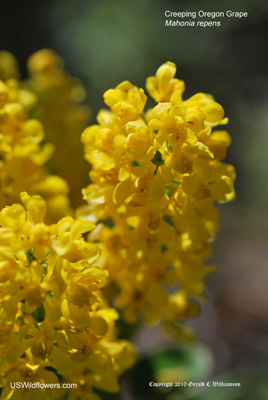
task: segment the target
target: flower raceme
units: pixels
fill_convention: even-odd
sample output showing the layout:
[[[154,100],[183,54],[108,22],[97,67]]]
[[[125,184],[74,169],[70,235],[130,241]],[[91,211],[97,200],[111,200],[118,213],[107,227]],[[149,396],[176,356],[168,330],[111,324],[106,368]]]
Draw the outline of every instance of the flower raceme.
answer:
[[[28,61],[28,66],[29,76],[26,82],[27,87],[31,88],[38,98],[37,104],[31,111],[31,115],[39,120],[43,123],[47,140],[52,142],[55,146],[55,150],[49,163],[49,167],[56,173],[68,181],[70,189],[69,194],[73,208],[81,204],[81,189],[87,182],[87,164],[83,157],[83,150],[81,144],[80,137],[81,133],[88,123],[91,112],[89,107],[81,103],[86,95],[85,91],[81,83],[77,78],[71,77],[65,69],[63,60],[53,51],[49,49],[42,49],[31,55]]]
[[[165,331],[174,337],[192,341],[191,330],[181,326],[181,322],[199,313],[198,300],[205,298],[205,277],[216,268],[205,263],[211,252],[210,243],[214,240],[218,227],[219,214],[214,202],[227,202],[234,198],[233,184],[235,177],[234,167],[223,162],[231,140],[227,131],[216,128],[227,123],[222,106],[210,95],[199,92],[188,99],[183,100],[184,82],[175,78],[176,66],[168,61],[158,69],[155,76],[147,78],[146,89],[157,103],[155,107],[144,111],[147,98],[143,90],[126,81],[104,93],[104,101],[111,110],[101,110],[97,116],[98,125],[89,126],[82,134],[86,158],[92,166],[90,173],[92,183],[82,192],[89,205],[88,209],[80,212],[89,214],[89,218],[99,223],[91,238],[99,242],[102,249],[101,261],[109,273],[110,289],[106,289],[112,303],[121,310],[123,318],[130,323],[136,322],[141,315],[149,324],[162,320]]]
[[[19,80],[19,71],[16,60],[10,52],[0,51],[0,77],[2,81],[0,85],[0,128],[1,142],[6,142],[2,146],[1,159],[8,160],[8,171],[2,172],[2,198],[0,202],[1,207],[18,200],[20,191],[25,190],[32,194],[38,193],[46,198],[48,207],[48,217],[53,221],[69,213],[69,197],[73,208],[81,204],[81,190],[87,180],[87,164],[83,157],[83,152],[80,140],[81,133],[88,123],[90,112],[89,107],[81,103],[85,95],[85,91],[79,80],[70,76],[64,68],[63,60],[56,53],[49,49],[42,49],[32,55],[28,61],[28,78],[24,81]],[[11,149],[7,152],[8,144]],[[44,144],[44,140],[51,142]],[[49,176],[49,170],[53,175]]]
[[[68,394],[68,399],[85,398],[96,400],[100,398],[91,390],[95,388],[113,392],[118,391],[118,375],[134,362],[135,353],[132,347],[127,341],[117,340],[115,332],[115,321],[118,316],[116,311],[106,307],[102,299],[101,289],[107,277],[107,271],[95,265],[99,255],[99,246],[84,240],[82,235],[93,229],[94,223],[66,216],[55,225],[46,225],[43,221],[46,209],[45,201],[39,196],[30,196],[24,191],[21,197],[23,205],[17,204],[3,208],[0,214],[0,286],[1,290],[0,313],[0,376],[4,388],[2,392],[3,399],[17,399],[18,395],[30,399],[62,398]],[[62,389],[56,391],[38,389],[17,391],[11,388],[9,383],[18,381],[35,382],[77,382],[77,388],[72,392]]]
[[[24,85],[13,76],[19,75],[16,71],[16,62],[14,58],[10,53],[4,52],[0,52],[0,80],[2,75],[3,81],[0,81],[0,199],[0,207],[13,204],[19,200],[19,193],[26,189],[30,194],[40,194],[46,199],[48,208],[48,220],[53,221],[70,213],[68,194],[69,189],[66,181],[57,175],[50,175],[45,165],[50,158],[54,150],[54,146],[50,143],[43,143],[44,139],[44,131],[42,123],[38,120],[30,117],[30,110],[37,104],[37,98],[34,92],[24,87]]]

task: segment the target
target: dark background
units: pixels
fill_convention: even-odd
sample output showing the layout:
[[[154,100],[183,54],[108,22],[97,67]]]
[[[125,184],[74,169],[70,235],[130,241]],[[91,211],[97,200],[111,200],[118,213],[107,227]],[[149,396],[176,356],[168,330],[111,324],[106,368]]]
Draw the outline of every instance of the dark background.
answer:
[[[128,1],[118,0],[68,0],[24,1],[18,2],[1,0],[0,5],[0,48],[12,52],[18,59],[22,77],[26,78],[26,61],[32,53],[44,47],[52,48],[62,56],[70,73],[80,78],[87,89],[87,101],[93,111],[93,121],[99,108],[104,106],[102,96],[104,91],[127,79],[137,86],[144,87],[146,77],[154,74],[159,65],[168,60],[177,63],[177,77],[186,81],[186,98],[199,91],[212,93],[217,101],[222,104],[230,121],[227,126],[233,141],[226,161],[235,165],[237,172],[236,190],[237,197],[234,203],[220,206],[222,216],[221,227],[215,246],[214,260],[220,268],[208,280],[208,303],[204,305],[202,316],[191,323],[197,331],[198,340],[208,347],[208,352],[214,361],[210,373],[213,378],[225,373],[234,380],[245,379],[252,384],[243,395],[238,390],[234,396],[225,393],[217,394],[218,399],[267,399],[268,395],[262,381],[268,370],[268,312],[267,282],[268,194],[267,180],[268,172],[267,156],[268,150],[268,64],[267,49],[268,27],[268,4],[266,0],[185,1],[143,0]],[[248,11],[248,17],[240,20],[236,18],[214,19],[222,21],[220,27],[195,28],[191,27],[165,27],[165,9],[173,11],[227,11]],[[148,356],[150,351],[167,343],[156,327],[146,329],[135,339],[143,355]],[[143,398],[142,387],[140,393],[131,398],[130,389],[126,389],[123,399]],[[168,399],[191,398],[192,394],[177,395]],[[209,400],[216,396],[216,391],[212,397],[207,393],[197,398]],[[257,394],[252,397],[246,397],[251,390],[257,390]],[[161,392],[162,399],[168,394]]]

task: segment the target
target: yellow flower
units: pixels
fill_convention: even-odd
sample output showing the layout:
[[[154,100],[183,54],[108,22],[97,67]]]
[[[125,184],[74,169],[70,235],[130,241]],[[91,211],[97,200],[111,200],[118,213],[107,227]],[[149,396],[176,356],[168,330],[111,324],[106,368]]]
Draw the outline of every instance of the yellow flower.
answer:
[[[40,121],[29,117],[29,110],[37,103],[37,98],[33,91],[25,88],[20,82],[13,78],[0,83],[0,182],[1,186],[0,203],[1,208],[6,205],[10,205],[19,200],[19,195],[21,191],[26,190],[31,194],[40,194],[44,196],[47,201],[48,209],[48,221],[54,221],[63,216],[70,213],[69,200],[67,196],[69,190],[67,182],[58,176],[50,175],[45,165],[51,157],[54,149],[53,145],[49,143],[43,144],[44,138],[44,131],[43,126]],[[13,59],[9,53],[0,53],[0,70],[2,65],[9,65],[9,61]],[[4,78],[8,78],[6,74],[2,74]]]
[[[104,100],[107,105],[112,109],[115,114],[120,120],[123,123],[137,119],[138,115],[142,112],[147,99],[146,95],[144,93],[143,89],[139,89],[131,84],[130,82],[125,81],[120,84],[114,89],[107,90],[104,95]]]
[[[19,76],[19,71],[16,59],[15,58],[12,54],[6,51],[0,51],[0,79],[5,81],[6,80],[12,78],[18,78]]]
[[[124,319],[130,323],[136,322],[141,315],[149,324],[162,320],[164,329],[168,334],[190,341],[193,337],[191,332],[179,324],[199,312],[198,300],[204,299],[206,275],[215,269],[206,264],[206,259],[211,253],[210,243],[214,240],[218,227],[219,214],[213,203],[229,201],[234,198],[233,184],[235,177],[235,168],[222,162],[230,142],[230,135],[225,131],[214,130],[215,126],[227,123],[222,106],[210,95],[199,92],[185,101],[182,97],[185,82],[175,78],[176,66],[168,61],[158,69],[155,77],[149,77],[146,84],[147,90],[158,104],[144,113],[146,98],[143,90],[126,81],[104,93],[104,100],[111,110],[101,110],[97,118],[98,124],[86,129],[82,135],[82,141],[85,146],[85,157],[91,164],[91,184],[82,192],[90,207],[81,211],[82,215],[88,214],[88,218],[100,223],[91,238],[101,243],[102,255],[98,262],[110,272],[105,284],[111,284],[106,292],[119,308]]]
[[[148,91],[152,98],[159,103],[161,102],[170,101],[170,97],[175,91],[179,91],[183,93],[185,87],[184,82],[174,78],[176,72],[176,68],[175,64],[171,62],[167,62],[158,69],[155,77],[151,77],[147,78],[146,87]]]
[[[63,60],[53,51],[49,49],[42,49],[33,54],[28,61],[28,65],[29,77],[26,82],[27,87],[31,88],[38,97],[38,101],[35,107],[30,111],[32,116],[39,119],[44,126],[47,139],[55,144],[55,150],[49,164],[52,173],[58,174],[62,177],[67,180],[70,187],[70,197],[73,208],[81,204],[81,190],[87,181],[87,165],[84,159],[80,141],[80,134],[86,126],[89,120],[91,113],[90,108],[82,103],[86,95],[85,90],[81,83],[78,79],[73,77],[65,70]]]
[[[77,383],[79,396],[89,392],[94,399],[94,387],[114,393],[119,390],[118,376],[135,362],[135,351],[129,343],[116,339],[115,321],[118,317],[117,313],[106,307],[101,290],[108,275],[107,270],[98,266],[99,249],[97,245],[84,240],[83,235],[95,228],[93,223],[82,219],[64,218],[54,225],[44,224],[46,206],[45,201],[38,195],[30,196],[24,191],[21,196],[24,207],[19,204],[5,207],[0,213],[0,284],[1,290],[0,313],[0,376],[5,387],[3,392],[5,397],[11,400],[18,398],[18,392],[23,397],[31,398],[35,389],[19,392],[11,388],[8,382],[19,381],[32,382],[59,383],[59,375],[63,381]],[[75,390],[62,389],[62,396],[74,396]],[[45,398],[45,391],[40,389],[40,398]],[[54,391],[52,396],[53,400],[58,392]]]

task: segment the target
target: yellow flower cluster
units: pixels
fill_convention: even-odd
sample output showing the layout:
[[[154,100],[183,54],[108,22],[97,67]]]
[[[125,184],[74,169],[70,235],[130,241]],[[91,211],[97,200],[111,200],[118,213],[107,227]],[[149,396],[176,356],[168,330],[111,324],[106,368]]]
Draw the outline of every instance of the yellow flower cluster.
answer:
[[[31,194],[40,194],[46,199],[48,206],[48,217],[51,221],[57,219],[69,213],[68,186],[67,182],[58,176],[54,175],[49,175],[48,171],[44,165],[50,158],[54,150],[54,145],[47,143],[43,144],[44,134],[43,126],[40,121],[29,117],[29,111],[36,103],[37,99],[35,94],[30,90],[24,87],[17,79],[11,76],[16,75],[16,62],[12,55],[6,52],[0,52],[0,72],[1,76],[5,81],[0,81],[0,207],[11,204],[19,200],[19,195],[21,191],[26,190]]]
[[[101,289],[107,276],[107,271],[98,267],[96,261],[100,255],[98,245],[83,240],[83,235],[94,227],[93,222],[65,217],[56,224],[47,226],[43,221],[46,210],[45,201],[38,195],[32,197],[23,191],[21,198],[23,205],[17,204],[3,208],[0,214],[0,289],[1,293],[0,308],[0,382],[3,389],[1,398],[11,400],[24,398],[28,400],[37,398],[41,400],[61,398],[96,400],[100,398],[91,390],[97,388],[112,392],[118,391],[118,375],[134,362],[135,352],[129,343],[123,340],[118,341],[115,334],[116,311],[108,308],[101,301]],[[14,389],[14,382],[34,382],[55,384],[53,389]],[[77,384],[77,388],[72,391],[60,387],[64,382]]]
[[[80,104],[85,97],[85,91],[79,80],[70,76],[65,70],[63,61],[56,53],[49,49],[42,49],[35,53],[29,58],[28,65],[29,76],[26,84],[36,93],[38,100],[36,107],[31,110],[31,114],[42,122],[44,126],[47,140],[52,142],[55,146],[55,151],[49,163],[51,170],[67,180],[70,187],[70,197],[73,208],[81,204],[81,190],[88,182],[88,167],[83,155],[83,151],[80,139],[81,133],[88,124],[90,115],[90,110],[88,106]]]
[[[138,323],[142,318],[151,325],[161,321],[165,332],[174,338],[192,342],[194,333],[182,323],[200,312],[199,301],[205,298],[205,277],[216,268],[206,263],[211,253],[211,244],[218,229],[219,214],[215,202],[227,202],[234,198],[234,167],[223,162],[231,139],[226,131],[217,127],[227,123],[223,109],[210,94],[198,93],[184,101],[184,82],[175,78],[176,66],[168,61],[157,70],[156,75],[147,79],[146,89],[157,104],[144,112],[147,98],[143,90],[125,81],[104,94],[104,101],[111,110],[101,110],[97,118],[98,124],[85,129],[82,135],[86,159],[91,165],[90,177],[92,182],[82,193],[89,206],[77,210],[77,220],[69,216],[68,183],[58,176],[49,174],[48,161],[51,169],[69,180],[74,205],[80,205],[79,191],[85,178],[78,138],[89,116],[89,109],[80,104],[84,96],[84,87],[64,70],[62,60],[51,50],[45,49],[33,54],[28,63],[30,78],[20,83],[16,60],[9,52],[0,52],[0,166],[0,235],[0,384],[4,400],[37,399],[99,400],[94,388],[114,393],[119,390],[118,379],[121,373],[135,363],[135,350],[126,340],[118,340],[116,322],[119,317],[129,324]],[[56,384],[49,389],[14,389],[14,382]],[[51,161],[54,145],[44,142],[44,129],[56,146],[55,158]],[[77,383],[75,390],[63,388],[62,383]],[[58,222],[51,225],[44,223],[44,217],[47,221]]]
[[[181,322],[199,313],[198,300],[205,298],[205,276],[216,268],[205,263],[211,252],[211,244],[218,228],[219,213],[213,203],[230,201],[234,196],[233,184],[235,173],[233,166],[223,163],[230,140],[229,134],[224,130],[216,130],[215,126],[227,124],[222,106],[209,94],[199,93],[183,101],[184,82],[175,78],[176,66],[169,61],[158,69],[155,76],[147,79],[146,89],[156,102],[156,106],[144,112],[147,98],[143,90],[125,81],[104,94],[104,100],[111,110],[101,110],[97,118],[98,124],[87,128],[82,135],[86,157],[93,167],[90,173],[92,183],[82,192],[89,205],[90,218],[101,223],[91,237],[101,243],[103,255],[101,261],[109,272],[110,287],[106,289],[112,303],[121,310],[123,318],[130,323],[136,322],[140,315],[150,324],[162,320],[165,331],[172,336],[191,341],[193,336],[190,330],[182,326]]]

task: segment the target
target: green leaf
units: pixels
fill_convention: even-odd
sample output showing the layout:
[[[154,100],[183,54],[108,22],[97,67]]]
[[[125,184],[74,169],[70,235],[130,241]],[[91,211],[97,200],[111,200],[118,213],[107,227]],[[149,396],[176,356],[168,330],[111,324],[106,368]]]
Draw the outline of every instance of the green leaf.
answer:
[[[162,154],[157,150],[152,160],[151,158],[151,160],[153,163],[154,164],[158,167],[164,164],[164,160],[162,158]]]
[[[183,376],[185,381],[189,380],[196,381],[200,381],[206,377],[212,369],[213,363],[212,355],[209,349],[202,345],[198,345],[194,346],[185,346],[179,349],[168,349],[161,351],[152,354],[150,358],[156,374],[157,376],[167,375],[168,370],[173,377],[172,369],[179,377],[179,374]]]
[[[31,312],[32,317],[34,318],[36,322],[43,322],[45,318],[45,309],[43,303],[39,308],[38,306],[32,314]]]
[[[194,346],[182,346],[184,347],[174,346],[153,352],[139,361],[132,371],[133,381],[139,382],[139,386],[135,387],[136,394],[135,398],[153,400],[162,400],[166,399],[179,400],[193,399],[192,395],[188,398],[188,393],[192,394],[192,388],[191,392],[186,385],[178,388],[174,385],[173,387],[149,387],[148,382],[186,382],[190,381],[195,382],[199,382],[208,379],[213,367],[213,358],[209,348],[201,344]]]
[[[163,161],[161,153],[157,150],[154,156],[151,160],[156,166],[156,168],[154,174],[155,176],[157,173],[157,171],[159,167],[160,166],[164,164],[164,159]]]

